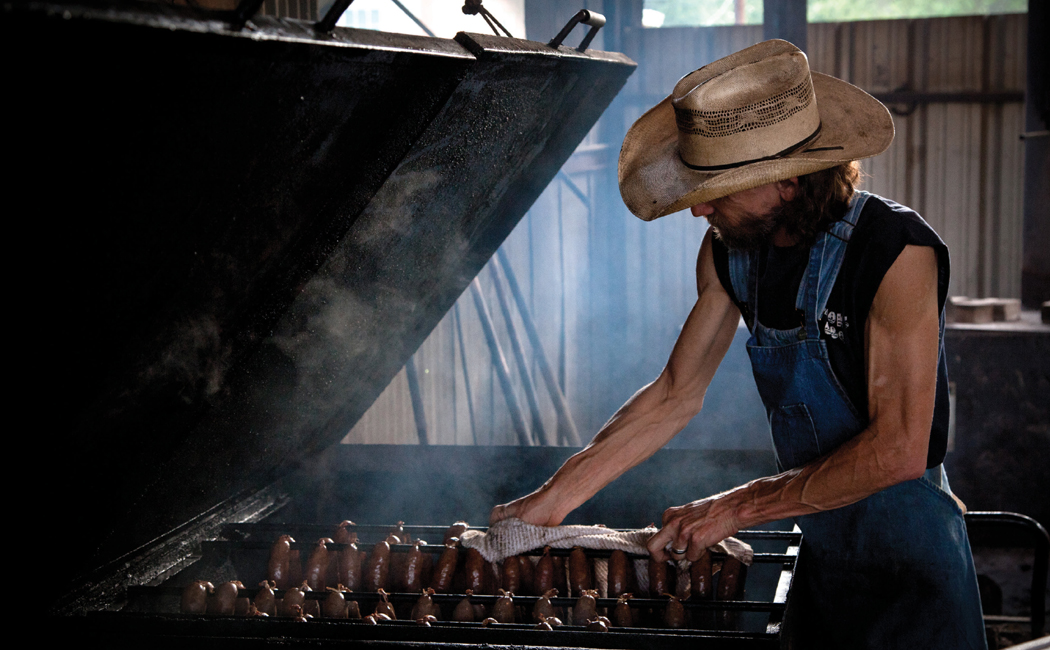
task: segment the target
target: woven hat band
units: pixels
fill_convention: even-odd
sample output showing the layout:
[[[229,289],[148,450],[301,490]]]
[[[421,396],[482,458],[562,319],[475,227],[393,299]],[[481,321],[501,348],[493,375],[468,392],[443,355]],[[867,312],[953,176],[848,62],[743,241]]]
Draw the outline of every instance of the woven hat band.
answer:
[[[800,141],[779,152],[769,156],[716,166],[700,166],[691,164],[682,158],[682,162],[688,168],[699,171],[722,171],[754,163],[781,158],[792,154],[798,151],[817,138],[821,130],[819,123],[817,129],[811,134]]]
[[[674,106],[677,126],[680,132],[711,138],[724,137],[774,125],[787,119],[810,106],[814,100],[814,95],[811,79],[808,77],[794,87],[773,97],[738,108],[723,110],[701,110]]]

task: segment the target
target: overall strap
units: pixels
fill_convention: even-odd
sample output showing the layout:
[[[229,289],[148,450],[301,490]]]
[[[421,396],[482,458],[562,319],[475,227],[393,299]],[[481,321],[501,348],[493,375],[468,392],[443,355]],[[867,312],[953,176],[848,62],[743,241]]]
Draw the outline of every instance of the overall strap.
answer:
[[[824,234],[818,238],[812,248],[809,263],[795,305],[800,309],[805,307],[807,337],[815,340],[819,338],[819,319],[823,313],[838,275],[852,233],[867,200],[871,195],[865,191],[855,190],[848,211],[842,219],[832,224]],[[811,286],[817,288],[813,291],[808,290]]]
[[[749,331],[753,329],[754,317],[756,310],[755,300],[757,292],[756,279],[757,260],[755,252],[729,249],[728,261],[729,265],[729,275],[732,288],[738,302],[742,307],[741,312]]]

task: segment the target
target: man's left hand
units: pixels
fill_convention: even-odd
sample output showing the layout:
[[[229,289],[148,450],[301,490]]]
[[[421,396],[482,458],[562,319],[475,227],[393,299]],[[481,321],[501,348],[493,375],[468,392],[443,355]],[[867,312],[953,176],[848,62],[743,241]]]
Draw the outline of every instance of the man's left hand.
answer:
[[[681,506],[667,509],[663,516],[663,527],[650,540],[647,545],[650,554],[657,561],[688,559],[692,562],[699,560],[708,548],[738,532],[739,525],[732,513],[726,506],[727,495],[716,495]],[[685,551],[680,554],[673,551]]]

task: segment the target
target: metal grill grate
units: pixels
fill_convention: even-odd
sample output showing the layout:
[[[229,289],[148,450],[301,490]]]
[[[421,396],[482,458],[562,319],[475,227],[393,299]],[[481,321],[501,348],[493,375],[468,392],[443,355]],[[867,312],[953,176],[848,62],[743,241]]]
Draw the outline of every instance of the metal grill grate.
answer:
[[[305,643],[323,643],[327,640],[445,645],[450,643],[521,644],[539,646],[613,648],[665,648],[726,647],[731,648],[780,647],[784,637],[784,623],[801,537],[801,532],[743,531],[736,536],[755,547],[754,565],[749,569],[744,600],[731,601],[686,599],[682,602],[690,616],[690,627],[670,629],[659,623],[667,599],[642,597],[629,600],[639,622],[636,627],[611,629],[606,633],[586,631],[582,626],[564,625],[552,631],[537,630],[529,617],[538,596],[513,596],[519,614],[515,623],[485,625],[441,620],[426,628],[409,619],[370,625],[360,621],[321,618],[299,625],[286,618],[244,618],[184,615],[178,613],[182,587],[200,578],[216,583],[236,579],[253,586],[265,578],[271,543],[282,533],[303,541],[293,544],[304,560],[313,544],[304,541],[332,535],[333,525],[231,524],[223,528],[222,539],[202,543],[202,558],[158,587],[129,587],[125,613],[93,613],[95,623],[137,637],[177,638],[205,636],[216,639],[290,637]],[[434,554],[443,552],[444,526],[404,526],[405,532],[431,543],[421,549]],[[358,548],[367,549],[385,536],[394,526],[357,526]],[[392,593],[388,597],[400,616],[406,616],[420,595],[416,593]],[[357,601],[363,615],[372,612],[380,598],[377,593],[355,592],[346,597]],[[465,593],[434,594],[446,620]],[[555,608],[574,607],[576,594],[550,599]],[[471,596],[471,602],[491,608],[498,596],[486,594]],[[597,606],[611,611],[617,602],[615,598],[597,598]],[[608,558],[611,551],[587,551],[589,559]],[[408,553],[412,545],[393,545],[391,554]],[[308,592],[308,600],[323,600],[326,592]],[[551,549],[552,556],[569,556],[569,549]],[[253,599],[258,589],[250,587],[242,593]],[[333,552],[344,547],[339,544],[328,544]]]

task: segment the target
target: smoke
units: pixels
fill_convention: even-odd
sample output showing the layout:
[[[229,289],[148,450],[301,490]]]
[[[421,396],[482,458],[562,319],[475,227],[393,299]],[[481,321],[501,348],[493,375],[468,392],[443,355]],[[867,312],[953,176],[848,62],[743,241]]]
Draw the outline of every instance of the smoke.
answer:
[[[171,383],[180,386],[179,397],[185,404],[192,404],[213,399],[222,392],[225,377],[230,364],[231,348],[229,343],[223,341],[219,324],[213,315],[207,314],[198,317],[182,319],[175,323],[164,337],[168,342],[161,347],[158,361],[140,372],[139,384],[143,386],[153,386]]]

